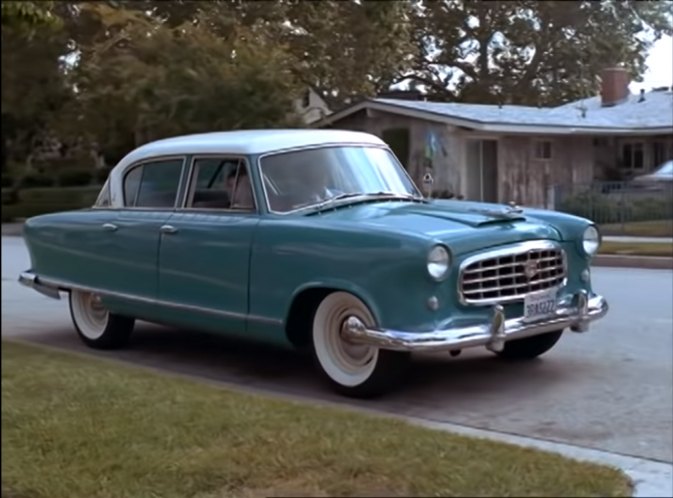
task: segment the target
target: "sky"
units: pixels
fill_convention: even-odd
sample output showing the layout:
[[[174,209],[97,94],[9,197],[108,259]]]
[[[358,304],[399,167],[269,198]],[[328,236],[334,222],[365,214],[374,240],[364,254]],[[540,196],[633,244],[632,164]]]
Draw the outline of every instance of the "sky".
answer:
[[[631,92],[637,93],[642,89],[649,91],[653,88],[665,86],[669,87],[673,86],[673,37],[665,35],[662,38],[655,42],[651,48],[646,59],[646,63],[648,67],[644,75],[642,82],[632,82],[629,86]]]

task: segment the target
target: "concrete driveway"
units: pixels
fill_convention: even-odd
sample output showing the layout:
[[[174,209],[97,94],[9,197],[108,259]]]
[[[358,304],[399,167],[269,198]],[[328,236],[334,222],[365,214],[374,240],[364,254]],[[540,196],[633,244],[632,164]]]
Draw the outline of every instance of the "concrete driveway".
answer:
[[[237,384],[315,398],[362,405],[381,410],[473,427],[520,435],[673,463],[673,272],[668,270],[637,270],[617,268],[594,268],[593,277],[596,289],[605,295],[611,304],[610,314],[584,335],[568,333],[553,350],[538,360],[525,364],[511,364],[500,361],[485,350],[468,352],[455,359],[446,355],[418,356],[408,381],[396,393],[375,401],[355,402],[329,393],[314,373],[309,360],[293,353],[235,342],[195,332],[139,324],[131,348],[122,352],[103,353],[86,350],[72,331],[65,300],[54,301],[16,283],[19,272],[29,267],[29,259],[22,238],[2,237],[2,334],[63,348],[126,360],[130,362]]]

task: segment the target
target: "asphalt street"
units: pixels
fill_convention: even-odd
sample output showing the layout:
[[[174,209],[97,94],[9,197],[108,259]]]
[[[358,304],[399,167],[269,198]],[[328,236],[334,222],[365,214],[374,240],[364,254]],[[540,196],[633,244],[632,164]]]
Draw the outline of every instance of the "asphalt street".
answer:
[[[31,266],[22,238],[2,236],[2,335],[97,355],[117,358],[134,363],[267,390],[366,406],[380,410],[478,428],[520,435],[673,463],[673,271],[614,268],[593,268],[593,279],[596,290],[606,295],[611,307],[610,314],[584,334],[567,333],[553,350],[537,360],[526,364],[513,364],[501,361],[485,350],[469,351],[454,359],[446,355],[417,356],[406,383],[390,396],[372,401],[353,401],[330,394],[315,374],[309,359],[292,353],[229,340],[192,331],[178,330],[139,323],[130,349],[119,352],[96,352],[86,349],[77,338],[71,326],[66,300],[55,301],[20,285],[16,282],[19,272]]]

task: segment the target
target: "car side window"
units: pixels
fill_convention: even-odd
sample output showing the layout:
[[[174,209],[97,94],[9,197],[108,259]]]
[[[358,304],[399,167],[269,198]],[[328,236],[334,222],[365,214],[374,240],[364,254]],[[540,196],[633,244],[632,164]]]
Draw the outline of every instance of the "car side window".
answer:
[[[94,204],[94,207],[99,208],[104,208],[112,206],[111,205],[110,186],[110,181],[111,180],[107,179],[102,188]]]
[[[175,206],[180,184],[183,167],[183,159],[171,159],[142,164],[127,173],[124,180],[124,191],[125,205],[131,207],[171,208]]]
[[[253,211],[255,206],[253,193],[246,162],[240,159],[209,157],[195,159],[192,177],[192,186],[187,206],[194,208],[217,209],[232,209],[244,211]]]

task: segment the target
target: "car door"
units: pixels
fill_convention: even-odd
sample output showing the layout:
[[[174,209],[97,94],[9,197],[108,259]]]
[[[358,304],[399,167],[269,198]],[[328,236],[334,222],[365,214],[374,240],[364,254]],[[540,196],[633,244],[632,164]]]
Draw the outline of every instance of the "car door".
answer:
[[[108,272],[110,284],[108,289],[134,299],[155,300],[158,294],[158,254],[161,231],[173,212],[182,192],[182,177],[186,162],[184,157],[169,157],[144,162],[134,165],[126,171],[123,177],[124,207],[118,210],[116,216],[104,229],[112,233],[107,251],[113,263]]]
[[[167,223],[169,229],[161,234],[159,254],[159,299],[180,312],[172,318],[183,323],[231,333],[245,333],[247,319],[250,248],[259,219],[249,178],[248,165],[244,158],[215,156],[193,157],[184,209],[176,210]]]

